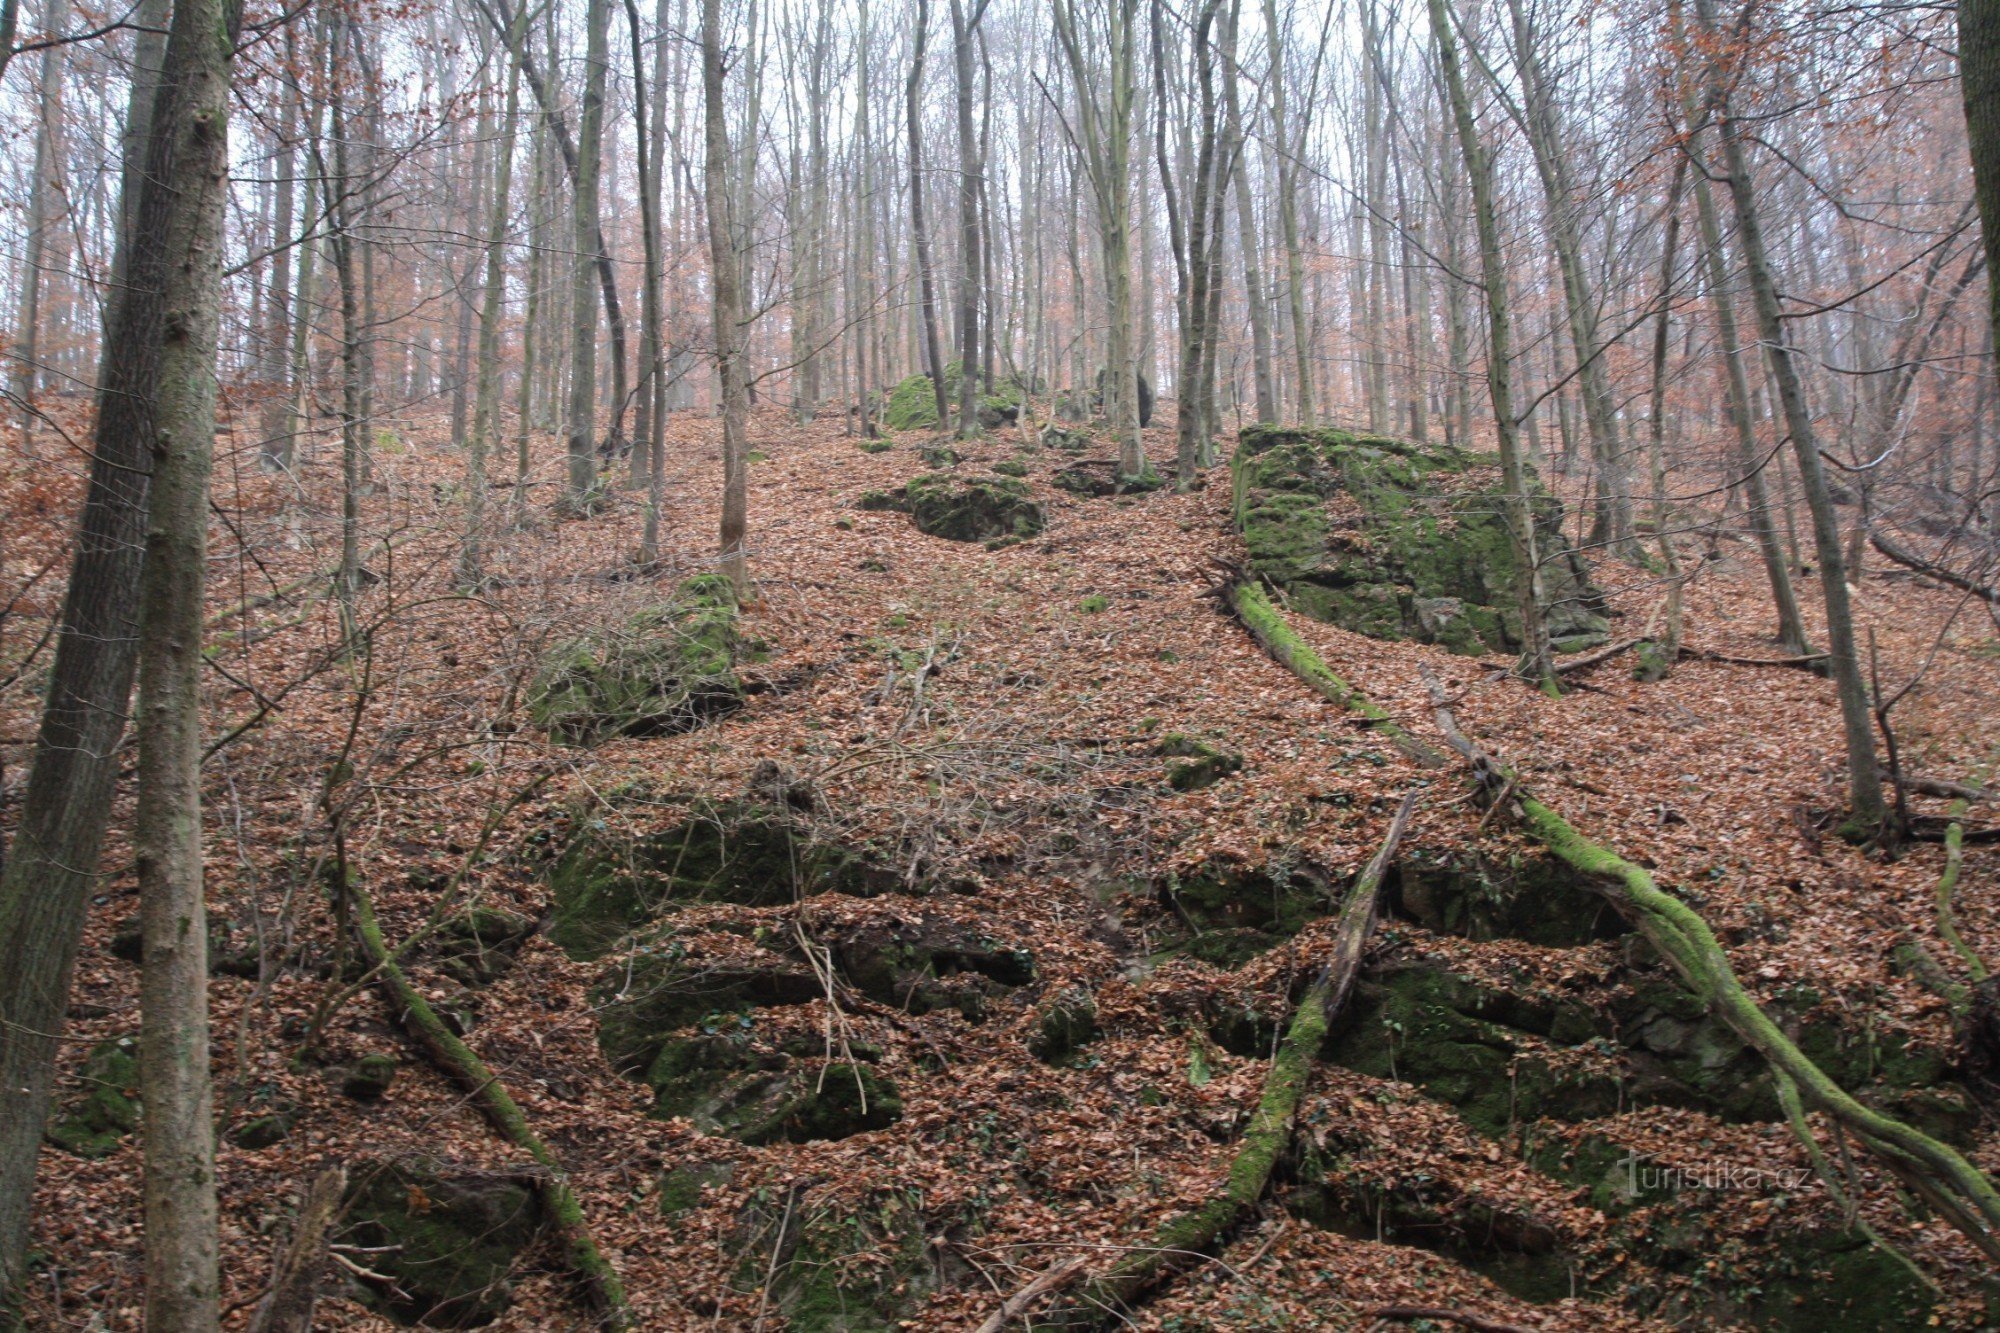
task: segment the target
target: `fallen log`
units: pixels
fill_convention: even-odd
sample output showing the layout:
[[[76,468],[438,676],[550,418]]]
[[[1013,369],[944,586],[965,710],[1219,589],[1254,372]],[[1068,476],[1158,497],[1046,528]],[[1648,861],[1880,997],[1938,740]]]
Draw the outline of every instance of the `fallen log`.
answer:
[[[1328,668],[1315,650],[1292,630],[1255,580],[1237,579],[1226,592],[1237,619],[1274,660],[1286,667],[1325,699],[1364,718],[1369,728],[1386,738],[1414,762],[1425,768],[1443,768],[1445,757],[1401,727],[1389,713]]]
[[[1708,925],[1693,909],[1661,889],[1647,871],[1584,837],[1555,811],[1534,798],[1515,773],[1480,750],[1459,727],[1436,675],[1423,667],[1438,727],[1450,747],[1470,763],[1482,787],[1495,795],[1509,782],[1526,830],[1558,858],[1584,874],[1678,972],[1687,988],[1766,1061],[1776,1076],[1790,1081],[1813,1109],[1821,1110],[1867,1148],[1994,1262],[2000,1262],[2000,1194],[1980,1170],[1947,1145],[1858,1101],[1807,1057],[1746,992]]]
[[[480,1057],[446,1026],[413,984],[384,940],[370,894],[359,884],[348,885],[360,945],[396,1018],[439,1070],[458,1084],[498,1134],[547,1170],[536,1182],[544,1207],[558,1228],[569,1267],[582,1283],[605,1328],[624,1331],[633,1325],[621,1279],[597,1244],[560,1162],[530,1127],[518,1103]]]
[[[1646,640],[1641,637],[1631,637],[1583,654],[1557,662],[1553,669],[1559,675],[1584,670],[1612,659],[1636,647]]]
[[[2000,604],[2000,589],[1991,584],[1982,584],[1971,578],[1924,559],[1913,552],[1897,544],[1881,533],[1870,529],[1870,543],[1879,552],[1894,562],[1918,574],[1970,594],[1991,603]]]
[[[1375,923],[1381,887],[1416,804],[1416,791],[1404,795],[1383,842],[1346,895],[1336,929],[1333,953],[1298,1004],[1285,1037],[1273,1057],[1258,1106],[1243,1137],[1221,1192],[1203,1206],[1172,1218],[1157,1228],[1150,1242],[1086,1285],[1082,1294],[1086,1305],[1110,1318],[1186,1263],[1196,1260],[1234,1228],[1261,1199],[1275,1165],[1290,1144],[1293,1122],[1329,1024],[1347,1002]]]
[[[1010,1296],[978,1326],[976,1333],[1002,1333],[1008,1322],[1025,1315],[1040,1298],[1069,1284],[1087,1268],[1088,1258],[1079,1257],[1056,1264],[1038,1275]]]

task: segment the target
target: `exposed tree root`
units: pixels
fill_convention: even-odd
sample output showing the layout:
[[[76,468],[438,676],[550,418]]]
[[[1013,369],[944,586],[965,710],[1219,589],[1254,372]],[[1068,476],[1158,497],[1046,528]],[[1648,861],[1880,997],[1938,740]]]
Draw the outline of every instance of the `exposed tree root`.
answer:
[[[1273,659],[1290,670],[1325,699],[1366,719],[1370,729],[1388,738],[1403,753],[1424,768],[1444,767],[1444,756],[1400,726],[1389,713],[1332,671],[1311,647],[1291,629],[1255,580],[1238,579],[1226,590],[1231,605],[1242,624]]]
[[[1350,994],[1376,917],[1380,889],[1415,806],[1416,792],[1404,796],[1382,844],[1347,894],[1337,925],[1333,953],[1302,998],[1268,1072],[1258,1107],[1245,1133],[1221,1192],[1201,1207],[1168,1220],[1156,1230],[1152,1241],[1085,1286],[1085,1304],[1100,1311],[1118,1311],[1189,1261],[1198,1258],[1236,1226],[1261,1199],[1276,1163],[1290,1144],[1293,1121],[1330,1022],[1340,1011]]]
[[[1535,800],[1513,772],[1483,753],[1459,728],[1436,676],[1426,668],[1423,674],[1432,694],[1437,722],[1449,745],[1472,765],[1482,785],[1495,794],[1511,781],[1525,828],[1559,858],[1588,877],[1673,966],[1693,993],[1769,1064],[1778,1078],[1789,1081],[1812,1109],[1820,1110],[1856,1139],[1996,1263],[2000,1261],[2000,1195],[1985,1175],[1950,1147],[1859,1102],[1802,1053],[1744,989],[1706,922],[1688,906],[1660,889],[1647,871],[1588,840],[1552,809]]]
[[[358,884],[348,885],[363,954],[377,971],[377,980],[399,1021],[438,1067],[456,1082],[499,1134],[547,1170],[536,1182],[542,1201],[561,1234],[568,1266],[584,1285],[606,1328],[623,1331],[633,1324],[620,1277],[598,1247],[560,1162],[529,1126],[522,1110],[484,1061],[443,1023],[433,1008],[415,988],[385,942],[368,892]]]

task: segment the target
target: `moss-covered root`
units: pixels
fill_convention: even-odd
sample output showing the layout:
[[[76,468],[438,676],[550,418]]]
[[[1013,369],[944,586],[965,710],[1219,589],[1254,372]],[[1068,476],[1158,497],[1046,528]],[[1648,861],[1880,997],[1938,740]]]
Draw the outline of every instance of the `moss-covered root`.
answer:
[[[631,1315],[620,1277],[598,1247],[560,1162],[529,1126],[522,1110],[484,1061],[444,1024],[392,956],[386,945],[369,894],[357,884],[351,888],[358,935],[366,958],[378,971],[378,981],[405,1028],[433,1061],[462,1088],[502,1138],[529,1154],[547,1173],[539,1182],[543,1203],[561,1233],[569,1266],[585,1286],[607,1329],[622,1330],[632,1327]]]
[[[1246,579],[1237,582],[1228,590],[1232,606],[1243,625],[1273,659],[1292,672],[1327,700],[1368,720],[1369,728],[1389,739],[1404,754],[1424,768],[1444,767],[1444,756],[1397,725],[1393,717],[1335,673],[1306,641],[1295,633],[1256,581]]]
[[[1685,903],[1661,890],[1648,872],[1587,839],[1557,813],[1529,795],[1516,774],[1479,750],[1459,729],[1435,675],[1424,670],[1440,729],[1453,749],[1469,761],[1483,784],[1496,791],[1511,787],[1518,797],[1526,829],[1558,857],[1599,885],[1617,908],[1674,967],[1690,990],[1773,1068],[1795,1085],[1805,1104],[1824,1113],[1860,1141],[1996,1263],[2000,1263],[2000,1195],[1985,1175],[1952,1148],[1859,1102],[1807,1057],[1746,992],[1705,920]]]
[[[1220,1193],[1196,1209],[1171,1218],[1156,1230],[1151,1241],[1086,1286],[1085,1303],[1110,1317],[1188,1261],[1197,1258],[1227,1234],[1261,1199],[1276,1163],[1289,1145],[1294,1118],[1329,1026],[1350,994],[1376,918],[1381,885],[1416,804],[1414,791],[1404,797],[1384,841],[1346,896],[1336,928],[1334,952],[1301,1000],[1266,1077],[1258,1107],[1249,1124]]]

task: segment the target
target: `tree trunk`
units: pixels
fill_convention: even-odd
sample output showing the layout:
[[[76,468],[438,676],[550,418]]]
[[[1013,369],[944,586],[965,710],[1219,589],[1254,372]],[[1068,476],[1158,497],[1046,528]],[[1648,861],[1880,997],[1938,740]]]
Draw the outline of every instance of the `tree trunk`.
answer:
[[[1858,662],[1849,590],[1836,513],[1821,464],[1815,429],[1786,335],[1776,280],[1765,251],[1761,215],[1742,142],[1743,130],[1733,117],[1720,72],[1711,68],[1710,107],[1719,118],[1727,183],[1734,201],[1745,264],[1757,310],[1767,358],[1789,432],[1811,516],[1827,618],[1829,659],[1840,702],[1846,743],[1850,812],[1844,831],[1849,837],[1873,838],[1889,816],[1878,769],[1869,696]],[[1717,38],[1713,0],[1696,0],[1697,12],[1708,38]]]
[[[1430,20],[1472,194],[1488,316],[1487,375],[1501,460],[1505,509],[1516,576],[1524,648],[1518,673],[1552,695],[1557,690],[1542,609],[1541,580],[1534,526],[1512,400],[1511,369],[1511,329],[1505,261],[1500,247],[1491,156],[1480,140],[1461,69],[1447,0],[1428,0]]]
[[[1310,427],[1314,424],[1310,345],[1305,307],[1303,255],[1299,235],[1296,176],[1297,167],[1288,138],[1282,32],[1275,0],[1263,0],[1269,62],[1272,155],[1275,161],[1278,179],[1278,209],[1287,270],[1287,295],[1297,379],[1295,391],[1299,424]]]
[[[748,401],[741,347],[743,322],[729,172],[731,158],[724,92],[725,56],[721,35],[720,0],[702,0],[702,40],[705,119],[705,201],[711,270],[712,328],[722,399],[724,486],[720,531],[722,566],[741,594],[747,590],[748,574],[744,547],[747,524],[747,476],[746,445]]]
[[[585,512],[593,502],[598,476],[595,436],[597,337],[598,325],[596,255],[600,241],[600,189],[603,154],[604,99],[609,60],[608,45],[609,0],[588,0],[585,19],[587,32],[585,82],[580,111],[572,203],[572,230],[570,351],[571,373],[565,425],[567,466],[564,502],[572,512]]]
[[[500,431],[500,396],[502,369],[500,364],[501,320],[504,305],[506,229],[513,205],[512,178],[520,78],[518,67],[511,67],[502,115],[487,233],[478,339],[477,384],[467,463],[464,531],[458,574],[460,584],[471,589],[483,581],[482,545],[488,489],[487,460],[495,450]]]
[[[1686,151],[1697,163],[1693,184],[1709,289],[1715,308],[1727,383],[1727,408],[1735,434],[1737,459],[1751,530],[1761,556],[1777,613],[1779,642],[1786,655],[1803,656],[1810,651],[1805,627],[1775,526],[1755,431],[1755,416],[1743,361],[1744,349],[1738,331],[1735,302],[1730,291],[1719,217],[1709,182],[1709,167],[1698,157],[1699,127],[1694,120],[1700,114],[1690,94],[1683,102],[1691,124]]]
[[[231,68],[241,16],[241,0],[177,0],[153,136],[172,153],[166,164],[155,151],[141,224],[156,235],[166,255],[158,297],[161,314],[158,387],[149,440],[152,475],[139,601],[137,805],[133,833],[143,930],[140,1077],[144,1115],[146,1326],[161,1333],[201,1333],[219,1324],[219,1242],[207,999],[207,933],[203,889],[201,803],[203,626],[209,483],[215,434],[216,356],[220,317]]]
[[[122,172],[121,225],[92,442],[91,466],[37,738],[13,840],[0,880],[0,1314],[24,1280],[36,1164],[65,1020],[71,973],[103,850],[136,658],[137,595],[166,313],[162,289],[171,260],[159,225],[172,200],[151,182],[171,179],[187,148],[174,134],[153,142],[156,92],[170,124],[182,115],[190,93],[184,78],[165,81],[165,42],[143,31],[136,51]],[[150,0],[134,20],[164,26],[165,4]]]
[[[1990,329],[2000,330],[2000,261],[2000,0],[1960,0],[1958,11],[1959,54],[1963,100],[1977,204],[1982,225],[1990,304]]]
[[[921,120],[923,76],[930,0],[917,0],[917,17],[911,67],[905,87],[912,240],[920,290],[920,321],[926,373],[931,380],[940,429],[950,420],[950,413],[936,312],[936,289],[924,208]]]
[[[40,339],[43,296],[51,235],[59,225],[57,206],[63,198],[60,180],[62,143],[63,83],[68,47],[59,43],[44,49],[41,56],[32,172],[29,189],[19,311],[12,352],[14,359],[12,392],[23,412],[23,428],[31,440],[35,421],[33,405],[36,392],[45,380]],[[43,17],[43,27],[51,33],[59,33],[67,20],[68,0],[50,0]]]

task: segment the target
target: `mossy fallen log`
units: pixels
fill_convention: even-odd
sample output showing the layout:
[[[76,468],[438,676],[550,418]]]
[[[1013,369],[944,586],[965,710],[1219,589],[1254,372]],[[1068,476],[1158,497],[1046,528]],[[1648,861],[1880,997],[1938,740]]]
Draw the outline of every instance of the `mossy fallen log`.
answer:
[[[1525,829],[1557,856],[1602,886],[1607,896],[1674,968],[1688,988],[1771,1066],[1782,1087],[1788,1080],[1810,1108],[1820,1110],[1864,1146],[1993,1261],[2000,1264],[2000,1193],[1979,1169],[1947,1145],[1860,1102],[1803,1053],[1743,987],[1709,926],[1691,907],[1660,889],[1649,872],[1584,837],[1558,813],[1532,796],[1514,772],[1479,749],[1459,728],[1436,676],[1424,668],[1437,722],[1449,745],[1471,764],[1480,783],[1494,796],[1512,791]]]
[[[449,1028],[411,982],[386,945],[369,893],[358,884],[349,884],[357,932],[364,953],[399,1020],[432,1061],[457,1084],[499,1134],[547,1170],[539,1183],[543,1206],[559,1228],[568,1266],[583,1284],[606,1329],[621,1330],[632,1327],[631,1315],[620,1277],[598,1246],[560,1162],[530,1127],[521,1108],[485,1062]]]
[[[1327,700],[1366,719],[1369,728],[1388,739],[1395,747],[1423,768],[1442,768],[1445,758],[1434,749],[1409,733],[1387,712],[1331,670],[1311,646],[1291,628],[1257,582],[1246,579],[1235,582],[1228,590],[1231,606],[1247,630],[1274,660],[1288,669]]]
[[[1406,794],[1382,843],[1346,896],[1336,928],[1333,953],[1298,1004],[1284,1039],[1273,1056],[1258,1106],[1243,1137],[1220,1192],[1199,1207],[1169,1219],[1158,1228],[1149,1242],[1083,1288],[1085,1306],[1102,1313],[1115,1312],[1131,1303],[1177,1269],[1197,1259],[1228,1234],[1261,1199],[1276,1164],[1289,1145],[1295,1117],[1328,1028],[1349,997],[1376,920],[1380,889],[1415,806],[1416,792]]]

